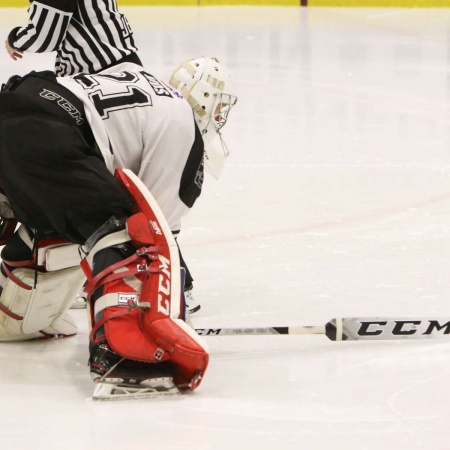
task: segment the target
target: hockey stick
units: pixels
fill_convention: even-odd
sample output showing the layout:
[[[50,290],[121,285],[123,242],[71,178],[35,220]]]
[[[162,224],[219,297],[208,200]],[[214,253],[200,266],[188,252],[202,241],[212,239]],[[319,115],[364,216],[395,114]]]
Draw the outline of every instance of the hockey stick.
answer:
[[[422,318],[400,319],[376,317],[372,318],[354,318],[338,318],[332,319],[326,324],[322,326],[299,326],[228,328],[195,328],[196,333],[202,336],[273,335],[316,334],[325,334],[331,341],[354,340],[382,340],[405,339],[427,339],[450,338],[450,318]]]

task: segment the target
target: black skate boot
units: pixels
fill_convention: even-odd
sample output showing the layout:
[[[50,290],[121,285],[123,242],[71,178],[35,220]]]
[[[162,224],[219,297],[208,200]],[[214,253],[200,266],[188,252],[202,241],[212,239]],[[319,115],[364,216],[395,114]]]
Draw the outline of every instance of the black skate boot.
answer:
[[[89,362],[91,375],[93,379],[97,384],[93,396],[93,400],[109,400],[143,398],[151,398],[160,396],[175,395],[179,394],[179,389],[173,384],[173,370],[172,366],[169,362],[155,363],[148,363],[131,360],[123,358],[111,350],[106,342],[99,344],[92,344],[90,350],[91,355]]]

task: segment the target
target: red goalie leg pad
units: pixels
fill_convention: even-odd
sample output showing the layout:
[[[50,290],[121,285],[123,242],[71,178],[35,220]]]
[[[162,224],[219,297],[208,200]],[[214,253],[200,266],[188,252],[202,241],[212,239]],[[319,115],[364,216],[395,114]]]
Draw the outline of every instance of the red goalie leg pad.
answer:
[[[133,245],[138,248],[141,247],[148,247],[154,245],[155,242],[153,236],[149,223],[145,214],[141,213],[137,213],[128,218],[127,223],[127,230],[132,240]]]
[[[125,187],[134,201],[136,214],[127,221],[127,231],[131,242],[136,249],[135,254],[109,267],[94,278],[102,278],[103,294],[96,302],[95,308],[102,311],[103,316],[95,325],[93,332],[94,339],[101,339],[97,332],[103,326],[107,342],[113,351],[126,358],[147,362],[155,362],[170,361],[174,368],[174,381],[180,389],[195,389],[203,377],[208,365],[208,352],[200,337],[180,319],[181,280],[178,248],[159,206],[139,179],[129,171],[118,169],[115,176]],[[90,279],[89,290],[94,291],[98,286],[94,279]]]
[[[142,324],[144,332],[150,340],[157,343],[159,347],[165,350],[163,356],[170,355],[169,359],[176,367],[174,381],[178,388],[182,390],[193,390],[198,387],[203,377],[208,365],[209,359],[208,350],[195,332],[183,320],[173,320],[169,318],[149,321],[149,314],[145,314]]]
[[[148,362],[156,361],[155,354],[161,360],[160,356],[161,352],[157,345],[146,338],[142,332],[140,324],[141,316],[145,310],[150,309],[150,303],[141,303],[141,288],[153,273],[155,277],[160,270],[160,265],[157,252],[150,226],[146,217],[142,212],[130,217],[127,222],[128,233],[124,235],[122,244],[128,245],[130,256],[113,264],[106,256],[107,267],[93,276],[87,259],[83,260],[82,266],[88,279],[88,283],[84,291],[90,296],[101,287],[101,296],[91,303],[91,320],[94,325],[91,334],[91,341],[100,342],[105,338],[113,351],[129,359]],[[96,320],[97,313],[101,311],[101,319]],[[106,262],[100,263],[93,254],[92,259],[103,265]],[[103,327],[104,333],[98,332]],[[106,247],[106,252],[111,251]]]
[[[160,362],[167,361],[171,356],[163,352],[156,343],[149,340],[142,332],[140,328],[141,312],[137,309],[125,314],[123,308],[118,308],[112,307],[105,309],[103,318],[97,323],[101,326],[104,323],[106,340],[111,349],[116,353],[128,359],[144,362]],[[101,342],[102,337],[97,335],[93,341],[97,341]]]
[[[180,305],[181,293],[180,266],[178,248],[171,231],[156,201],[138,178],[130,170],[116,169],[115,177],[126,189],[134,202],[134,209],[136,213],[142,212],[147,220],[147,229],[150,228],[152,234],[154,246],[157,248],[159,272],[158,276],[150,276],[141,294],[143,301],[153,300],[152,313],[158,313],[153,320],[169,316],[177,319],[181,317]],[[131,225],[127,224],[128,232],[134,233]],[[140,239],[142,234],[137,231],[138,226],[135,233]],[[137,240],[133,234],[132,239]]]
[[[129,264],[122,266],[122,272],[116,272],[122,277],[107,283],[103,289],[103,296],[113,294],[118,296],[117,302],[123,306],[105,308],[103,312],[103,320],[106,340],[113,351],[129,359],[148,362],[168,360],[169,354],[162,358],[161,352],[156,343],[148,340],[142,332],[140,322],[143,312],[151,307],[150,303],[142,303],[141,291],[144,282],[149,281],[150,273],[158,274],[160,265],[156,251],[155,241],[147,217],[142,213],[138,213],[127,219],[127,230],[133,245],[138,248],[137,253]],[[123,278],[124,272],[132,273],[133,278]]]

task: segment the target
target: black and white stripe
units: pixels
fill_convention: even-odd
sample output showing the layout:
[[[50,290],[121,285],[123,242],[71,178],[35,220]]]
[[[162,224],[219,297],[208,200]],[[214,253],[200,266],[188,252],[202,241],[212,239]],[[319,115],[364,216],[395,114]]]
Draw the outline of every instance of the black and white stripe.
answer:
[[[116,0],[41,0],[32,2],[28,11],[29,15],[29,22],[26,26],[13,29],[9,36],[9,44],[19,50],[39,53],[57,51],[55,72],[59,76],[66,76],[81,72],[93,73],[112,65],[127,56],[137,52],[132,31],[125,16],[119,12]]]

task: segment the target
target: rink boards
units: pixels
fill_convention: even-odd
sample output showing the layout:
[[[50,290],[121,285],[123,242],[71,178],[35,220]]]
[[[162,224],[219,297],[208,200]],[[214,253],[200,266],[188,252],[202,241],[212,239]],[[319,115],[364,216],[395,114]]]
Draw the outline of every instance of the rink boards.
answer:
[[[249,5],[260,6],[294,6],[327,7],[386,7],[427,8],[450,8],[450,0],[118,0],[119,6],[219,6],[227,6]],[[0,7],[28,7],[29,1],[27,0],[0,0]]]

